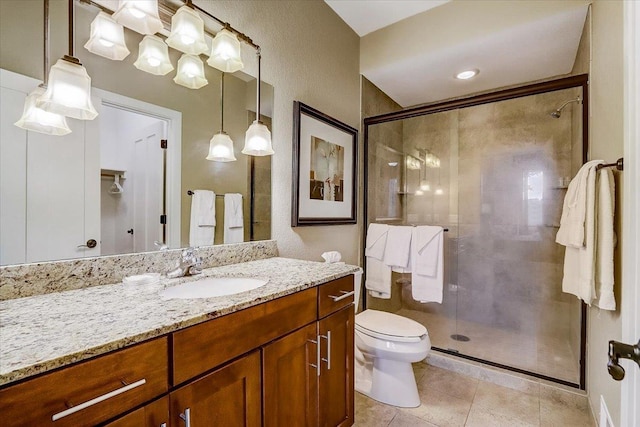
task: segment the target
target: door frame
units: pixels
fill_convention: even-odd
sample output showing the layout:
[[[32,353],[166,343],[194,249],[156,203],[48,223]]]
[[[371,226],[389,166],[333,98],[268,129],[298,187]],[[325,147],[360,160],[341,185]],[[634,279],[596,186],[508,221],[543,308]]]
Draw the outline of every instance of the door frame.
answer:
[[[100,99],[100,104],[149,116],[165,121],[167,125],[167,132],[166,137],[168,141],[167,154],[166,180],[167,226],[167,239],[165,243],[171,248],[180,248],[181,208],[181,159],[182,113],[177,111],[100,89],[92,88],[93,97]],[[94,137],[99,137],[99,134]]]
[[[623,32],[624,54],[624,143],[625,169],[624,174],[623,233],[622,270],[623,278],[621,304],[622,341],[631,344],[637,343],[640,338],[640,244],[640,184],[640,126],[637,121],[640,110],[640,58],[638,51],[640,47],[640,5],[632,0],[623,4],[624,28]],[[626,376],[621,385],[621,426],[640,425],[640,370],[632,361],[622,361],[626,366]]]

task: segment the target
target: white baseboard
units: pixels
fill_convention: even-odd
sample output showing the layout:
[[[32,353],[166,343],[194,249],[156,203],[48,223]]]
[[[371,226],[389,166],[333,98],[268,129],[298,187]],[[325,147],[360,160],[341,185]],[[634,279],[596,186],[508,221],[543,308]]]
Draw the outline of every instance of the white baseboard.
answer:
[[[615,426],[612,420],[605,401],[602,395],[600,397],[600,408],[599,427],[615,427]]]

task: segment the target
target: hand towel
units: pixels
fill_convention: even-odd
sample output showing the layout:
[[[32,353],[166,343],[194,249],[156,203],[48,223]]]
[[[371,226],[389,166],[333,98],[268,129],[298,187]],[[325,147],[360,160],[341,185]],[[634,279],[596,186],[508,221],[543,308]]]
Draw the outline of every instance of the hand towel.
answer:
[[[385,264],[383,260],[386,246],[387,237],[389,226],[384,224],[379,224],[371,223],[368,228],[365,248],[366,264],[366,269],[365,286],[372,296],[385,299],[391,298],[391,268]]]
[[[214,241],[215,227],[215,193],[207,190],[195,190],[191,198],[190,228],[189,235],[189,245],[193,247],[208,245],[213,245]]]
[[[236,243],[243,242],[244,240],[243,199],[241,194],[235,193],[227,193],[224,197],[224,243]]]
[[[614,200],[615,188],[613,173],[609,168],[603,168],[598,173],[597,216],[596,245],[596,299],[594,304],[600,308],[606,310],[616,310],[616,303],[613,290],[614,284],[614,250],[616,237],[614,230],[614,216],[615,204]]]
[[[572,244],[566,244],[562,286],[563,292],[575,295],[589,305],[596,296],[595,283],[596,231],[597,214],[596,209],[596,187],[597,165],[603,163],[602,161],[590,161],[582,167],[586,170],[586,179],[580,181],[580,186],[584,184],[585,188],[575,190],[585,194],[584,245],[576,247]]]
[[[583,165],[569,185],[565,196],[559,229],[556,236],[556,242],[562,245],[578,248],[585,246],[585,225],[587,204],[587,181],[589,174],[593,167],[604,162],[601,160],[594,160]]]
[[[415,300],[425,303],[430,302],[442,303],[443,296],[444,266],[443,260],[444,256],[444,243],[443,228],[434,226],[418,226],[413,229],[411,244],[412,276],[412,295]]]
[[[381,224],[371,223],[368,228],[365,249],[365,256],[374,258],[378,260],[383,260],[386,244],[389,226],[385,224]]]
[[[410,258],[410,250],[413,226],[390,226],[387,236],[386,246],[384,254],[384,260],[385,264],[391,267],[393,271],[396,271],[401,273],[410,272],[410,266],[409,262]]]

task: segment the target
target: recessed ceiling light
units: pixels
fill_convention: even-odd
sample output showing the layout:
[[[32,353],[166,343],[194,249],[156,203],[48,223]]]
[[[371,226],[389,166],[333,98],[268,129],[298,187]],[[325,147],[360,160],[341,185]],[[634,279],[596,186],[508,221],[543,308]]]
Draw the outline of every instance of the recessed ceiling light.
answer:
[[[459,73],[454,76],[458,79],[465,80],[475,77],[478,73],[479,75],[479,70],[477,69],[473,69],[471,70],[466,70]]]

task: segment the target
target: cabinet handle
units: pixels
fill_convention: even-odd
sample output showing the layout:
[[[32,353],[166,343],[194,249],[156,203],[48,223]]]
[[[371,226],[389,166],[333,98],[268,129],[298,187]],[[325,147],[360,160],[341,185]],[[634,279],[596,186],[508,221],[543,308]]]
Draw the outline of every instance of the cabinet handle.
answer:
[[[327,335],[320,335],[320,337],[325,338],[327,341],[327,358],[322,358],[322,362],[323,361],[327,363],[327,369],[330,370],[331,368],[331,331],[327,331]]]
[[[162,427],[167,427],[167,424],[165,423],[163,423],[159,426]]]
[[[53,415],[52,417],[52,421],[56,421],[62,418],[94,405],[123,393],[140,386],[146,384],[146,379],[142,379],[138,381],[115,390],[105,394],[63,411]]]
[[[190,418],[190,408],[186,408],[183,414],[182,412],[179,416],[185,423],[185,427],[191,427]]]
[[[353,291],[341,291],[339,292],[343,295],[338,296],[330,295],[328,296],[333,299],[333,302],[337,302],[339,301],[347,298],[354,295],[355,294],[355,290]]]
[[[311,364],[309,365],[315,368],[317,372],[317,376],[320,376],[321,372],[320,363],[321,358],[320,339],[320,335],[318,335],[316,340],[307,340],[310,342],[316,345],[316,364]]]

